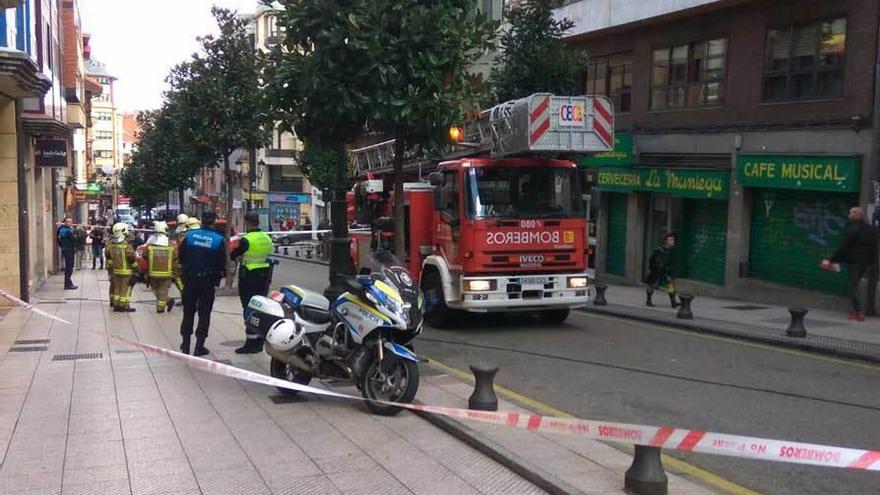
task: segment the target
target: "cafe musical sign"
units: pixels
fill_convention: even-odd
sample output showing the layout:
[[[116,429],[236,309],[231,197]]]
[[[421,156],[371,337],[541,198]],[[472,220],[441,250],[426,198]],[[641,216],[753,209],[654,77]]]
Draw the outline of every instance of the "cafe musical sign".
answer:
[[[846,192],[858,192],[861,173],[861,157],[853,155],[847,156],[769,155],[756,155],[746,154],[740,156],[738,162],[738,180],[741,186],[749,187],[778,188]]]

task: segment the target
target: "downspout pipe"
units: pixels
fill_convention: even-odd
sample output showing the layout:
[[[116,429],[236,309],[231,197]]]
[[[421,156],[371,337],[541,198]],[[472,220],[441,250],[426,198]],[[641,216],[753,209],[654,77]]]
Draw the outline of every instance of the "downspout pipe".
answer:
[[[16,144],[17,148],[16,156],[17,164],[17,185],[19,212],[19,234],[18,238],[19,252],[19,258],[20,298],[29,303],[30,278],[29,269],[29,219],[27,187],[25,161],[26,145],[25,141],[26,137],[24,132],[22,120],[22,99],[15,99],[13,104],[15,105]]]

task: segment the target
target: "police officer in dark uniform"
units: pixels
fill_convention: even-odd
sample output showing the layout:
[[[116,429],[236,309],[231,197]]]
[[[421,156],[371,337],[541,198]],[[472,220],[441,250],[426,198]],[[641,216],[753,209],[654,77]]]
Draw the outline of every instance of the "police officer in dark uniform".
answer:
[[[182,337],[181,352],[189,354],[196,310],[200,319],[196,331],[196,343],[193,352],[194,356],[202,356],[209,353],[204,344],[208,334],[211,313],[215,297],[215,289],[225,275],[226,247],[224,237],[212,229],[216,218],[215,213],[209,212],[203,216],[201,228],[190,230],[179,246],[179,257],[184,283],[184,290],[182,294],[183,314],[180,331]]]
[[[253,213],[248,213],[245,217],[247,232],[242,238],[238,247],[233,250],[229,257],[234,261],[240,257],[239,280],[239,295],[243,310],[246,309],[252,297],[258,295],[266,296],[270,282],[271,272],[269,258],[272,248],[272,240],[270,236],[259,228],[259,216]],[[234,351],[238,354],[248,354],[261,352],[263,348],[263,340],[259,334],[253,333],[246,326],[246,343]]]

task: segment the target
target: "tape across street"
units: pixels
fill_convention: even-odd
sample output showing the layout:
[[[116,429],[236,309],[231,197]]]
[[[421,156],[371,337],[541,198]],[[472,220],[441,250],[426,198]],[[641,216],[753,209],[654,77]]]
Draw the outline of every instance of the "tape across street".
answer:
[[[310,235],[317,234],[332,233],[332,230],[328,229],[324,229],[320,230],[288,231],[264,231],[264,233],[271,235]],[[102,225],[80,224],[71,224],[75,227],[81,227],[93,229],[95,228],[102,229],[111,230],[113,226]],[[367,228],[359,228],[355,229],[348,229],[348,232],[371,232],[371,229]],[[152,229],[131,228],[132,231],[147,232],[156,232]]]
[[[597,440],[623,442],[688,452],[703,453],[758,460],[872,471],[880,471],[880,451],[866,450],[717,433],[698,430],[546,416],[513,412],[490,412],[448,407],[389,402],[376,400],[380,404],[520,429],[577,436]],[[133,341],[117,335],[92,331],[127,346],[141,350],[145,353],[166,357],[221,376],[317,395],[364,402],[363,398],[290,382],[221,363],[148,344]],[[0,295],[25,309],[69,325],[68,321],[50,314],[0,289]]]

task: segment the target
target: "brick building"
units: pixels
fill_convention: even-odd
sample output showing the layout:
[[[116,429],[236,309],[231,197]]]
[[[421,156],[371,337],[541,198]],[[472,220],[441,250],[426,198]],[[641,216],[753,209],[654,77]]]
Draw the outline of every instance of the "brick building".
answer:
[[[586,92],[609,94],[616,104],[617,153],[585,160],[586,176],[601,190],[602,204],[599,215],[597,270],[600,279],[635,284],[643,278],[649,254],[664,232],[677,232],[680,288],[691,292],[781,303],[842,305],[846,288],[845,275],[817,270],[820,259],[835,249],[847,224],[846,209],[859,203],[874,212],[878,136],[876,63],[878,52],[878,2],[874,0],[753,0],[628,2],[620,0],[581,0],[562,6],[556,13],[577,22],[568,41],[589,51],[589,64],[584,79]]]

